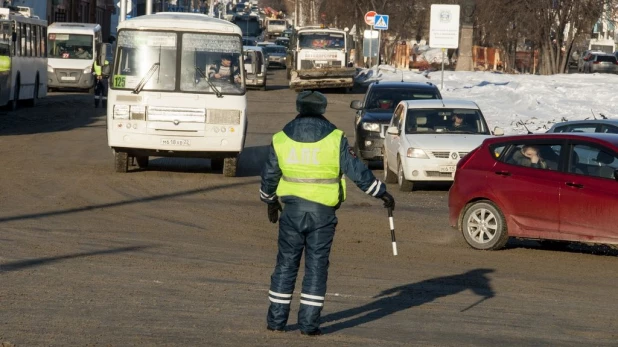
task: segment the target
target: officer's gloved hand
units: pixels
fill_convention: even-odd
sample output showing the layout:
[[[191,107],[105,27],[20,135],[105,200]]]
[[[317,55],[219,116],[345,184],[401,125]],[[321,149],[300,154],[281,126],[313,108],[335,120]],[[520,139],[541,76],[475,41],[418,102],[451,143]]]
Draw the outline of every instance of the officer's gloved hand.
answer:
[[[273,223],[277,223],[279,216],[279,211],[282,211],[282,207],[278,200],[277,202],[267,204],[268,210],[268,217],[270,222]]]
[[[395,201],[392,195],[391,196],[388,192],[384,192],[384,194],[379,198],[382,199],[384,201],[384,205],[382,205],[386,208],[389,208],[393,210],[395,209]]]

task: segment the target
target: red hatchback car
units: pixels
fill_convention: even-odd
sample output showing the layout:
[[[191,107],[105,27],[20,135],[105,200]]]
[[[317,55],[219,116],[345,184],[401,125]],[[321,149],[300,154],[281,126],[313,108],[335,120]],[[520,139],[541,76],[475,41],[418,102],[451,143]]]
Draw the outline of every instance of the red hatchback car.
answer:
[[[602,134],[555,133],[551,134],[527,135],[489,138],[458,162],[454,182],[449,192],[449,217],[451,225],[461,231],[468,244],[477,249],[499,249],[505,245],[509,237],[579,242],[618,245],[618,135]]]

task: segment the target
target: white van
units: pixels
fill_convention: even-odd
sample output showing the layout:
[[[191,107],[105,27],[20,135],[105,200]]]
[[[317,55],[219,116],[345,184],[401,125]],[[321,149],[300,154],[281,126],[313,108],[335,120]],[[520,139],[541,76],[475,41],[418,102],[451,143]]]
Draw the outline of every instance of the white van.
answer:
[[[92,71],[93,63],[98,54],[97,50],[102,41],[101,26],[98,24],[56,22],[48,26],[47,35],[48,65],[48,89],[61,89],[66,88],[75,89],[90,90],[94,88],[95,80]]]
[[[244,67],[247,75],[246,78],[246,83],[248,87],[256,87],[262,90],[266,90],[267,76],[267,60],[264,54],[262,47],[254,46],[243,46],[244,56]]]
[[[114,152],[116,172],[127,172],[130,158],[135,158],[139,167],[147,167],[150,156],[165,157],[194,157],[211,159],[211,165],[214,170],[222,169],[225,176],[236,176],[237,157],[244,147],[247,126],[245,74],[242,62],[242,33],[239,27],[227,21],[192,13],[163,13],[136,17],[119,23],[114,62],[111,74],[107,111],[108,127],[108,143]]]

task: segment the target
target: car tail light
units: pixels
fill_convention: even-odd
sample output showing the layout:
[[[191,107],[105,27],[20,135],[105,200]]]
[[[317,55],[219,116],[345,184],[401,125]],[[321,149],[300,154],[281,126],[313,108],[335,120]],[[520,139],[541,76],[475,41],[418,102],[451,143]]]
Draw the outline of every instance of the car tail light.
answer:
[[[480,147],[477,147],[462,158],[458,161],[456,169],[458,170],[463,169],[465,166],[470,160],[478,151]]]

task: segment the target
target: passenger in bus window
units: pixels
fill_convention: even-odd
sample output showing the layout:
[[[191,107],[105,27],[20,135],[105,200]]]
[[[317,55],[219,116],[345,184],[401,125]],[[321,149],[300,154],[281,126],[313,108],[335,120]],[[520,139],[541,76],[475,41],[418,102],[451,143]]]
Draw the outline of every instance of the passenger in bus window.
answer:
[[[226,54],[221,57],[221,62],[210,66],[209,71],[209,78],[212,78],[220,80],[226,80],[231,81],[230,77],[232,74],[234,83],[240,83],[240,70],[237,64],[232,64],[233,58],[232,54]]]
[[[92,57],[88,51],[84,50],[84,48],[80,46],[76,48],[78,49],[77,50],[75,54],[77,58],[82,59],[91,59]]]

